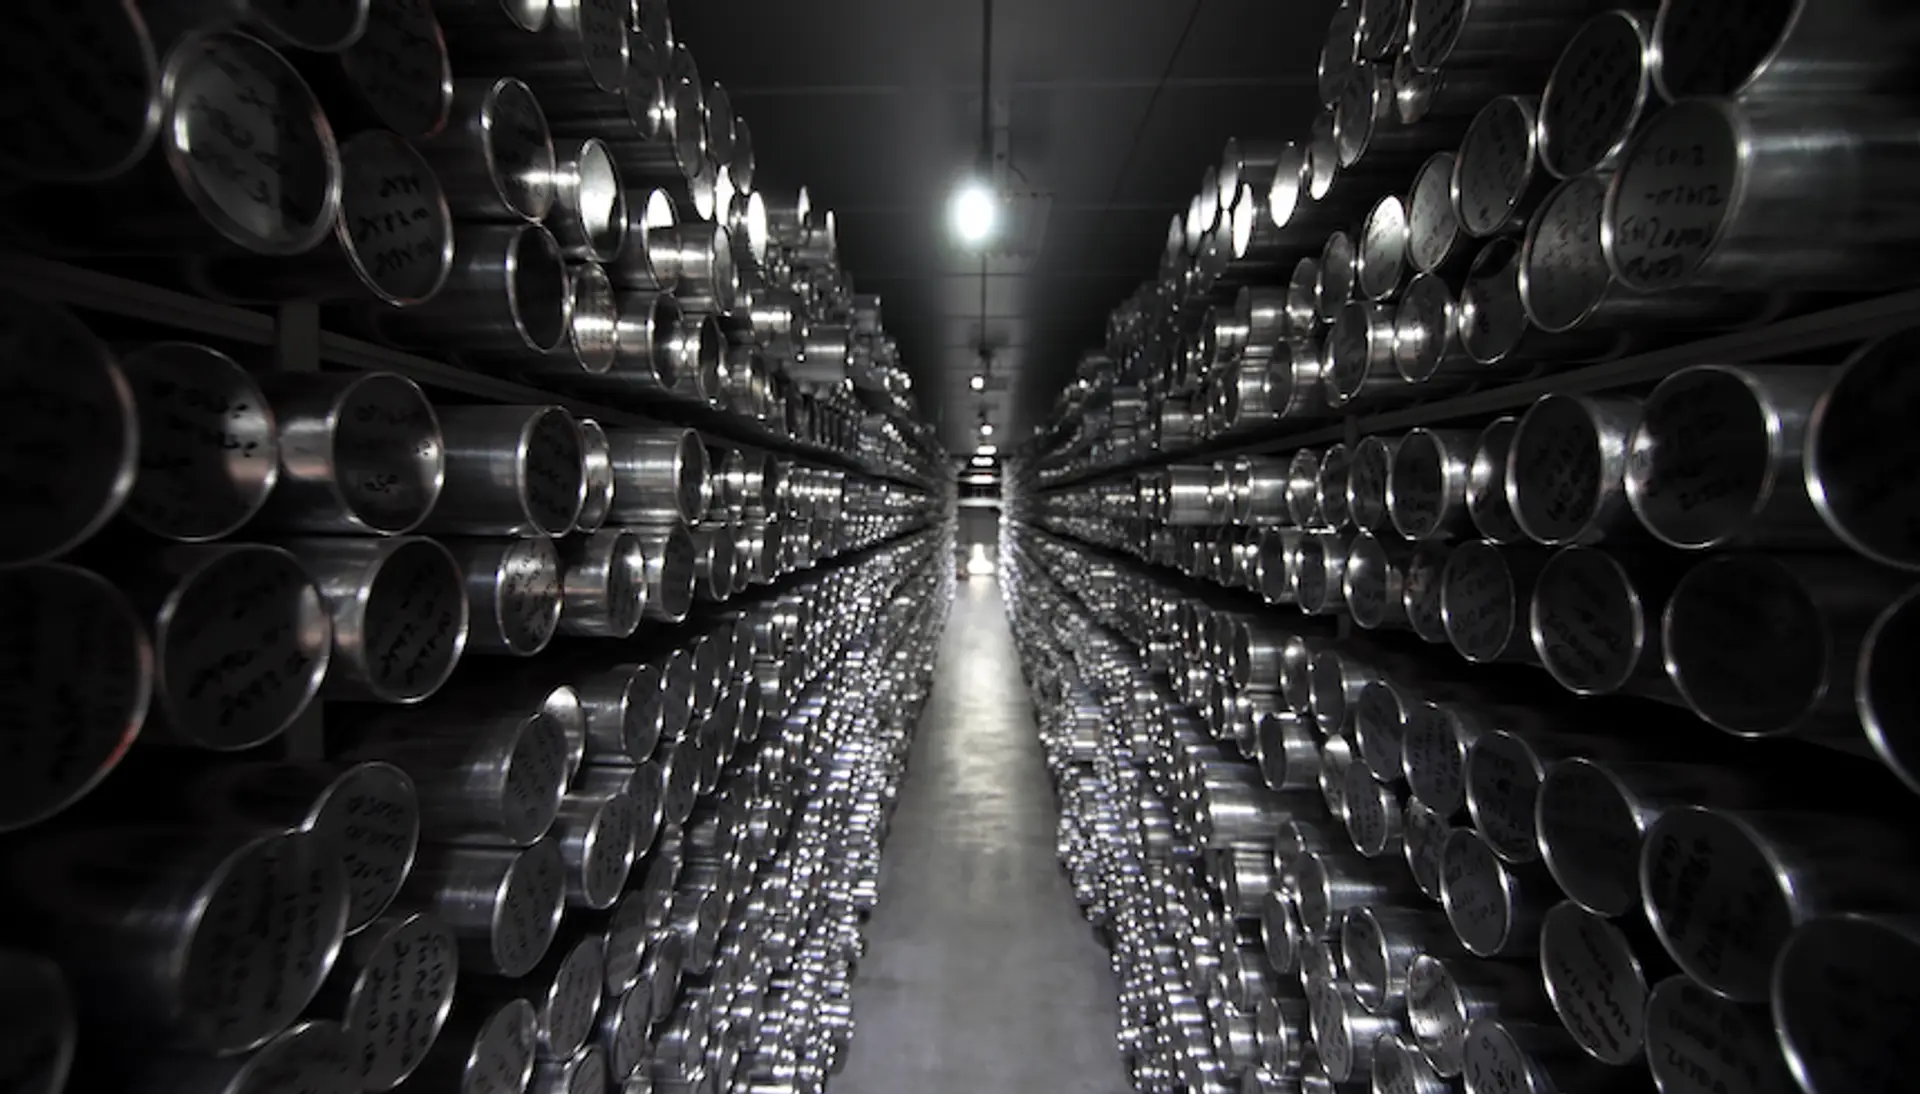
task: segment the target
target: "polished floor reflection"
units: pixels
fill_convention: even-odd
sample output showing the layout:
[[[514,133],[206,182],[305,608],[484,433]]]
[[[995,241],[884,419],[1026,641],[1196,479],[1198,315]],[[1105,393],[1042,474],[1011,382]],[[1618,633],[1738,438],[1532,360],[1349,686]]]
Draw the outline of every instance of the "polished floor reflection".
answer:
[[[853,991],[857,1026],[846,1071],[829,1084],[835,1094],[1119,1094],[1130,1089],[1115,1043],[1115,989],[1106,956],[1081,916],[1055,857],[1056,807],[997,586],[978,578],[961,583],[885,856],[881,903],[868,929],[869,947]]]

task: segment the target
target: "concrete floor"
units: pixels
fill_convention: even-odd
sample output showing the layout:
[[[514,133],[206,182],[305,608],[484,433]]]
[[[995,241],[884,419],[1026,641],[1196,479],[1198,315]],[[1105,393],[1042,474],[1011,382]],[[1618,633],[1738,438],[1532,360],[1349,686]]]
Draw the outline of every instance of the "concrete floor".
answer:
[[[1105,953],[1083,920],[1055,856],[1056,807],[998,588],[979,578],[961,583],[884,857],[881,903],[868,928],[869,947],[854,987],[856,1028],[845,1073],[830,1081],[831,1094],[1123,1094],[1131,1089],[1114,1041],[1117,1019],[1114,984]]]

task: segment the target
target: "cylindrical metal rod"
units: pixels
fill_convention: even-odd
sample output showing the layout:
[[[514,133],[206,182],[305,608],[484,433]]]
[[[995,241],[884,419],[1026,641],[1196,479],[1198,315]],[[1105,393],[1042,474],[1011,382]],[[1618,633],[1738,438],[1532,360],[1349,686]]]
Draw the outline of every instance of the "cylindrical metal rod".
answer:
[[[1399,288],[1407,267],[1408,215],[1406,206],[1398,195],[1389,194],[1378,201],[1368,215],[1362,229],[1358,251],[1358,282],[1361,293],[1367,298],[1376,301],[1385,300]]]
[[[451,930],[458,941],[462,969],[473,973],[515,977],[524,976],[540,963],[552,943],[564,909],[565,867],[554,840],[542,839],[523,849],[489,848],[430,844],[422,847],[422,855],[400,896],[403,906],[428,909]]]
[[[1431,901],[1437,904],[1442,898],[1442,868],[1444,844],[1452,828],[1445,819],[1422,803],[1417,797],[1409,797],[1403,808],[1403,856],[1417,888]]]
[[[1760,1094],[1789,1094],[1800,1089],[1789,1071],[1765,1006],[1740,1005],[1715,995],[1684,976],[1672,976],[1655,986],[1648,996],[1646,1011],[1646,1042],[1648,1059],[1655,1083],[1663,1092],[1736,1086]]]
[[[1476,238],[1520,231],[1532,213],[1532,208],[1552,182],[1538,164],[1538,97],[1507,95],[1492,99],[1474,120],[1461,143],[1450,192],[1462,228]]]
[[[1404,868],[1396,862],[1355,858],[1351,855],[1308,853],[1296,859],[1294,886],[1302,927],[1315,938],[1334,938],[1340,926],[1342,917],[1350,909],[1379,904],[1409,903],[1416,898]]]
[[[1351,524],[1348,505],[1350,462],[1347,446],[1343,443],[1335,443],[1323,450],[1318,467],[1316,484],[1318,523],[1322,528],[1341,529]]]
[[[278,420],[280,468],[277,483],[260,515],[260,524],[271,528],[306,532],[397,535],[417,527],[436,504],[444,484],[446,460],[438,418],[423,391],[412,381],[396,374],[379,373],[315,375],[276,373],[262,381]]]
[[[580,418],[577,423],[582,435],[582,463],[585,495],[573,532],[589,534],[599,530],[605,524],[613,502],[614,482],[610,444],[604,428],[594,419]]]
[[[163,124],[159,75],[167,43],[151,28],[138,5],[128,2],[94,6],[52,7],[31,11],[15,8],[5,28],[17,51],[8,97],[20,107],[8,120],[16,127],[0,161],[6,175],[38,183],[78,183],[106,181],[130,171],[148,155]]]
[[[1342,793],[1340,813],[1350,841],[1361,855],[1368,858],[1399,857],[1402,847],[1403,818],[1400,798],[1395,788],[1377,782],[1363,763],[1355,762],[1346,769]]]
[[[12,348],[0,363],[0,382],[7,396],[0,404],[0,424],[9,440],[0,456],[0,519],[10,531],[0,551],[0,563],[15,565],[58,556],[90,538],[119,510],[135,486],[138,464],[143,455],[135,394],[106,345],[63,308],[8,292],[0,294],[0,324],[10,331]]]
[[[569,261],[613,262],[624,246],[629,226],[626,200],[617,165],[604,142],[594,138],[564,140],[557,148],[553,208],[546,221]]]
[[[1406,200],[1406,257],[1413,267],[1422,273],[1439,273],[1458,266],[1470,252],[1452,196],[1452,182],[1458,159],[1454,152],[1437,152],[1422,165],[1415,177]]]
[[[1694,330],[1741,326],[1778,312],[1780,302],[1769,294],[1696,287],[1677,287],[1645,295],[1622,286],[1607,264],[1603,227],[1607,176],[1590,174],[1567,179],[1545,196],[1528,225],[1518,270],[1520,295],[1528,321],[1545,333],[1562,333],[1584,328],[1605,328]]]
[[[1345,307],[1353,298],[1356,281],[1356,268],[1357,256],[1353,239],[1345,230],[1336,230],[1329,234],[1320,254],[1317,268],[1319,277],[1314,296],[1316,315],[1321,321],[1331,323],[1340,317]]]
[[[1409,628],[1426,643],[1440,644],[1448,641],[1444,620],[1444,571],[1452,549],[1451,545],[1436,541],[1422,541],[1416,544],[1406,563],[1402,584],[1402,597]]]
[[[247,302],[326,301],[373,301],[390,307],[412,307],[433,298],[448,280],[454,262],[455,226],[438,179],[425,159],[396,133],[369,129],[345,141],[340,148],[342,183],[340,204],[329,233],[316,247],[296,256],[212,256],[189,267],[193,282],[218,299]]]
[[[707,504],[706,481],[709,469],[706,452],[696,431],[685,429],[622,429],[609,430],[615,476],[615,496],[610,518],[618,523],[692,525],[704,517]]]
[[[243,526],[264,503],[278,479],[280,461],[275,419],[258,384],[245,369],[219,351],[191,343],[162,341],[127,354],[121,363],[138,411],[141,456],[139,473],[122,511],[130,521],[164,538],[192,542],[220,538]]]
[[[1522,956],[1537,951],[1539,923],[1552,882],[1542,871],[1502,863],[1487,840],[1472,829],[1461,828],[1451,832],[1444,847],[1442,863],[1442,902],[1457,938],[1469,952],[1479,957]]]
[[[1463,1075],[1466,1094],[1499,1094],[1505,1090],[1520,1094],[1552,1094],[1557,1091],[1613,1089],[1624,1082],[1624,1090],[1643,1089],[1641,1081],[1622,1079],[1616,1070],[1597,1063],[1580,1052],[1577,1045],[1559,1028],[1487,1016],[1476,1020],[1469,1030],[1463,1057]]]
[[[1814,407],[1805,442],[1804,471],[1807,490],[1826,525],[1851,548],[1876,562],[1909,571],[1920,570],[1920,539],[1913,530],[1920,521],[1920,502],[1896,484],[1906,481],[1910,469],[1920,465],[1920,437],[1906,426],[1909,410],[1920,398],[1920,376],[1904,366],[1920,343],[1911,333],[1902,333],[1864,346],[1851,356]]]
[[[1410,58],[1418,71],[1463,70],[1493,66],[1527,70],[1548,65],[1560,46],[1591,9],[1592,5],[1551,5],[1518,0],[1411,0],[1407,40]]]
[[[1661,942],[1683,971],[1714,992],[1739,1002],[1766,1002],[1774,962],[1793,928],[1818,916],[1843,911],[1912,908],[1917,887],[1909,872],[1885,869],[1890,856],[1902,857],[1909,849],[1903,833],[1882,824],[1823,814],[1735,811],[1689,805],[1667,811],[1648,830],[1639,870],[1644,910]]]
[[[287,1027],[309,1004],[340,952],[348,910],[347,880],[336,848],[314,833],[244,827],[204,828],[147,824],[138,828],[93,829],[38,843],[18,857],[16,880],[36,879],[37,885],[20,888],[28,910],[47,915],[39,943],[73,979],[79,996],[112,1025],[144,1032],[177,1049],[230,1056],[256,1048]]]
[[[1561,902],[1547,913],[1541,932],[1540,970],[1545,989],[1564,1028],[1581,1050],[1604,1064],[1623,1067],[1642,1055],[1646,1028],[1647,976],[1627,934],[1611,922],[1570,902]]]
[[[353,112],[363,114],[373,125],[390,130],[410,141],[435,137],[449,122],[453,98],[453,75],[444,35],[432,7],[424,1],[369,4],[365,32],[337,56],[338,70],[350,90],[346,96],[356,102]],[[327,98],[330,117],[335,116],[341,96]],[[334,117],[336,124],[348,123],[349,117]]]
[[[1662,670],[1661,631],[1655,624],[1655,611],[1672,587],[1674,576],[1662,560],[1647,561],[1584,547],[1566,547],[1554,554],[1537,574],[1528,619],[1534,646],[1548,672],[1564,687],[1578,695],[1601,695],[1624,691],[1668,698],[1673,686]]]
[[[1474,716],[1462,706],[1428,701],[1413,705],[1406,711],[1402,728],[1402,767],[1414,797],[1443,818],[1453,818],[1463,813],[1466,804],[1464,770],[1466,751],[1483,729],[1483,719]]]
[[[1358,403],[1367,403],[1403,389],[1405,381],[1394,369],[1396,310],[1394,306],[1369,300],[1350,300],[1340,309],[1325,343],[1323,385],[1328,404],[1336,408]]]
[[[67,1089],[78,1043],[78,1019],[72,989],[59,965],[44,955],[18,949],[0,950],[0,1016],[4,1016],[10,1032],[5,1069],[19,1094],[58,1094]]]
[[[434,510],[423,526],[427,531],[498,536],[561,536],[573,528],[585,497],[582,439],[578,424],[566,410],[557,406],[460,406],[442,408],[439,413],[447,460],[446,484]]]
[[[561,615],[561,564],[552,541],[542,536],[517,539],[451,540],[445,542],[464,572],[470,619],[468,654],[500,654],[525,657],[541,652],[555,634]]]
[[[82,798],[112,771],[134,742],[147,715],[155,673],[154,654],[140,616],[117,588],[92,572],[64,564],[51,563],[0,569],[0,691],[22,698],[22,705],[9,718],[16,756],[0,778],[0,831],[42,822]]]
[[[1831,542],[1830,533],[1820,522],[1800,474],[1810,416],[1818,400],[1834,378],[1833,370],[1809,367],[1701,365],[1669,375],[1649,396],[1629,447],[1626,481],[1628,499],[1644,527],[1660,540],[1684,548],[1726,546],[1817,547]]]
[[[1364,531],[1383,531],[1388,523],[1388,485],[1400,438],[1370,436],[1363,439],[1354,447],[1348,473],[1348,510],[1354,527]]]
[[[1663,0],[1654,31],[1656,64],[1654,76],[1662,95],[1670,100],[1699,96],[1724,96],[1755,100],[1816,96],[1831,99],[1859,97],[1880,91],[1906,70],[1911,47],[1920,42],[1920,22],[1905,8],[1858,2],[1825,4],[1791,2],[1772,5],[1731,26],[1719,18],[1721,10],[1697,0]]]
[[[438,707],[431,722],[416,719],[375,731],[352,750],[355,756],[386,760],[409,773],[416,786],[421,805],[424,838],[492,846],[525,846],[541,836],[551,825],[568,774],[569,744],[564,711],[488,702],[481,710],[470,704]]]
[[[1430,908],[1396,908],[1373,906],[1349,910],[1344,917],[1340,937],[1340,959],[1361,1006],[1373,1013],[1399,1009],[1407,1004],[1408,975],[1415,960],[1423,954],[1445,954],[1454,951],[1452,933],[1441,916]]]
[[[1415,275],[1404,290],[1394,318],[1393,350],[1395,367],[1402,379],[1415,387],[1407,393],[1414,396],[1441,395],[1482,381],[1486,369],[1468,353],[1461,340],[1460,311],[1452,291],[1441,278],[1428,272]]]
[[[1486,367],[1481,371],[1494,374],[1543,360],[1561,365],[1608,360],[1624,354],[1633,345],[1630,333],[1592,328],[1552,334],[1531,324],[1522,290],[1525,252],[1523,242],[1507,235],[1486,242],[1476,254],[1459,297],[1460,342],[1470,358]]]
[[[441,544],[423,537],[398,537],[382,540],[309,538],[288,541],[287,547],[301,561],[321,593],[333,618],[334,651],[322,694],[392,703],[415,703],[434,693],[448,678],[465,650],[470,614],[459,564]]]
[[[569,334],[573,298],[571,280],[557,241],[540,225],[460,223],[454,238],[455,262],[443,288],[427,303],[371,317],[377,335],[404,346],[441,351],[452,349],[477,354],[482,361],[539,356],[555,352]]]
[[[454,215],[464,220],[540,221],[546,217],[554,201],[555,152],[547,121],[534,92],[518,79],[469,77],[455,80],[451,123],[436,136],[419,142],[420,151],[438,177]]]
[[[1539,112],[1540,161],[1547,171],[1562,179],[1611,170],[1618,162],[1641,117],[1653,99],[1652,78],[1652,21],[1634,10],[1611,10],[1592,16],[1566,44],[1542,93]],[[1721,33],[1735,33],[1732,27],[1721,27]]]
[[[686,526],[676,523],[671,525],[643,527],[636,530],[641,542],[644,559],[646,590],[644,609],[647,617],[671,623],[683,621],[692,608],[697,565],[695,546]]]
[[[1811,555],[1719,555],[1693,567],[1674,589],[1663,612],[1661,634],[1668,675],[1690,708],[1708,723],[1743,737],[1799,736],[1859,748],[1860,721],[1849,682],[1859,658],[1863,633],[1887,604],[1909,584],[1894,575],[1856,561]]]
[[[1841,101],[1694,99],[1675,104],[1649,119],[1626,152],[1609,186],[1602,230],[1610,268],[1625,286],[1638,292],[1659,292],[1684,286],[1767,291],[1866,292],[1905,286],[1914,278],[1904,250],[1920,240],[1920,222],[1905,184],[1920,153],[1920,142],[1907,112],[1879,99]]]
[[[628,638],[638,629],[647,601],[646,561],[640,538],[631,528],[609,528],[589,535],[568,537],[559,544],[563,573],[561,587],[564,606],[558,627],[565,633],[583,637]]]
[[[1920,734],[1915,733],[1916,722],[1907,715],[1920,708],[1920,682],[1908,669],[1920,645],[1920,589],[1906,594],[1888,606],[1865,634],[1854,681],[1854,695],[1863,728],[1880,761],[1911,788],[1920,787]]]
[[[1336,101],[1348,75],[1359,59],[1360,39],[1360,13],[1358,3],[1340,3],[1329,20],[1324,42],[1317,61],[1317,83],[1321,101],[1329,105]]]
[[[1550,395],[1535,402],[1521,419],[1509,448],[1505,490],[1511,510],[1520,528],[1536,542],[1547,545],[1586,544],[1634,530],[1624,488],[1629,440],[1641,417],[1641,401],[1627,396]]]
[[[1854,1091],[1893,1093],[1907,1082],[1906,1061],[1899,1048],[1917,1013],[1906,987],[1920,967],[1920,930],[1911,917],[1846,914],[1819,918],[1796,929],[1782,949],[1771,979],[1771,1011],[1780,1049],[1803,1090],[1811,1094],[1837,1094]]]
[[[341,1025],[353,1043],[355,1070],[361,1090],[382,1091],[394,1089],[419,1067],[440,1033],[453,1004],[458,975],[458,946],[451,932],[432,916],[421,913],[398,913],[378,919],[350,938],[314,1010],[340,1016]]]
[[[333,646],[331,619],[320,592],[293,555],[272,546],[223,544],[173,547],[127,568],[122,579],[132,599],[151,619],[155,663],[153,727],[156,738],[220,752],[251,748],[277,737],[307,709],[326,675]]]
[[[1302,539],[1300,547],[1300,572],[1296,588],[1297,602],[1302,610],[1313,615],[1326,615],[1336,613],[1344,606],[1344,577],[1346,561],[1351,551],[1351,533],[1309,533]]]
[[[1374,1050],[1381,1039],[1401,1032],[1402,1022],[1395,1016],[1369,1014],[1359,1004],[1352,985],[1336,976],[1330,976],[1309,989],[1310,1020],[1319,1060],[1327,1075],[1336,1082],[1344,1083],[1359,1075],[1370,1074],[1373,1066]]]
[[[352,1039],[337,1022],[322,1020],[304,1020],[285,1028],[249,1055],[210,1056],[154,1053],[124,1088],[132,1094],[258,1094],[291,1088],[323,1094],[349,1094],[358,1088]]]
[[[1426,1061],[1442,1076],[1458,1077],[1463,1069],[1468,1030],[1480,1017],[1501,1013],[1525,1019],[1545,1010],[1538,979],[1521,965],[1456,957],[1448,954],[1419,954],[1408,967],[1406,995],[1408,1028]]]
[[[525,1090],[535,1067],[536,1053],[533,1006],[525,998],[516,998],[502,1005],[461,998],[411,1083],[426,1089],[453,1089],[476,1094],[508,1094]]]
[[[1476,442],[1469,470],[1467,504],[1475,529],[1482,538],[1492,543],[1505,545],[1519,541],[1524,535],[1513,515],[1506,488],[1509,450],[1519,422],[1513,416],[1503,416],[1488,424],[1481,432]]]
[[[1538,661],[1527,622],[1538,573],[1546,561],[1546,554],[1530,548],[1503,548],[1483,540],[1462,543],[1449,557],[1443,581],[1442,610],[1448,637],[1456,650],[1469,661],[1488,663],[1500,661]]]
[[[1355,624],[1365,629],[1399,628],[1407,625],[1404,595],[1404,573],[1411,551],[1406,545],[1385,540],[1370,532],[1361,532],[1353,538],[1343,576],[1345,604]]]
[[[1388,476],[1387,507],[1394,528],[1407,539],[1454,538],[1468,528],[1467,497],[1469,469],[1476,437],[1471,431],[1416,429],[1409,432],[1397,446]]]

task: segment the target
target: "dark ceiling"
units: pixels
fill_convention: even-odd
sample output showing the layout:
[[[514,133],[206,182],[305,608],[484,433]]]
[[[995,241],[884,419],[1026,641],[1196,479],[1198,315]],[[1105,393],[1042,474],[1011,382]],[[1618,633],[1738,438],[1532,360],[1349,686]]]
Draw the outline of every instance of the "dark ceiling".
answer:
[[[1022,435],[1043,416],[1084,350],[1103,342],[1106,313],[1155,270],[1170,216],[1185,206],[1230,136],[1305,136],[1316,104],[1312,76],[1332,0],[993,0],[993,99],[1005,103],[1011,190],[1039,194],[1047,216],[1037,252],[991,258],[985,280],[985,340],[994,352],[993,383],[984,395],[968,390],[982,338],[983,258],[954,249],[946,228],[946,200],[976,157],[980,139],[982,10],[978,0],[685,0],[671,4],[677,36],[689,45],[704,77],[722,82],[753,129],[761,189],[780,197],[807,185],[815,203],[839,214],[842,259],[858,291],[881,294],[887,328],[898,338],[922,405],[950,449],[971,450],[983,405],[1002,438]]]

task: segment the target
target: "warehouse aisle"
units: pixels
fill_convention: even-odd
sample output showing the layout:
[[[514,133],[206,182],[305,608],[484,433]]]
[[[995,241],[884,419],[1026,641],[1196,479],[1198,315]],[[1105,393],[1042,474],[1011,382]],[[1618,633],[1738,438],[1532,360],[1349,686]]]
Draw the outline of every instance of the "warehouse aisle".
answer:
[[[834,1094],[976,1094],[981,1091],[1113,1094],[1131,1089],[1114,1043],[1115,989],[1105,954],[1081,916],[1055,857],[1055,805],[997,585],[977,578],[960,586],[885,856],[881,903],[868,929],[869,948],[853,990],[857,1025],[847,1069],[830,1084]]]

